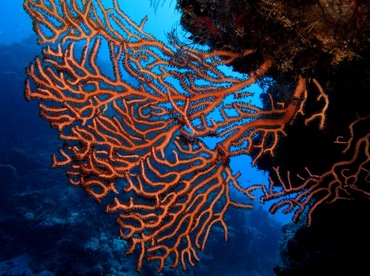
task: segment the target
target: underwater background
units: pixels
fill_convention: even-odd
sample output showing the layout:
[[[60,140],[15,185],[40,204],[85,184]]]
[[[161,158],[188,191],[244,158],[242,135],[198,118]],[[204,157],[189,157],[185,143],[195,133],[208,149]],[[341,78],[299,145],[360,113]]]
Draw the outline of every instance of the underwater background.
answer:
[[[0,275],[136,275],[136,256],[124,254],[129,249],[126,241],[120,239],[114,216],[107,216],[103,208],[86,195],[84,191],[69,184],[64,169],[51,169],[51,155],[62,143],[57,137],[57,131],[51,128],[49,123],[39,117],[37,103],[26,101],[23,94],[26,68],[33,58],[41,53],[41,48],[36,42],[37,37],[33,34],[31,20],[22,7],[23,0],[3,1],[0,12],[0,187]],[[256,206],[251,210],[233,209],[228,211],[226,219],[229,231],[229,240],[225,241],[221,228],[213,228],[205,249],[195,267],[188,267],[187,271],[166,267],[159,275],[274,275],[273,268],[281,263],[279,252],[279,244],[283,236],[282,227],[290,219],[283,216],[271,216],[266,210],[267,206]],[[181,29],[178,22],[180,15],[175,9],[175,1],[168,1],[154,10],[149,1],[141,1],[122,1],[122,8],[135,22],[139,22],[144,16],[148,15],[148,21],[144,29],[161,41],[166,42],[168,32],[176,27],[181,34]],[[257,183],[265,181],[266,176],[252,168],[248,159],[233,161],[231,168],[237,172],[242,165],[249,181]],[[141,271],[141,275],[158,275],[155,264],[145,263]],[[250,168],[245,170],[246,163]],[[241,180],[246,181],[243,174]]]

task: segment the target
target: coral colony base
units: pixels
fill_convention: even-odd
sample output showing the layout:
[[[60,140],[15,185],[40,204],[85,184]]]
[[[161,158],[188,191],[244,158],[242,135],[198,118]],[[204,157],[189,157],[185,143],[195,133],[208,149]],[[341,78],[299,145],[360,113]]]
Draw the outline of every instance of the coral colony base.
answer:
[[[205,247],[211,228],[216,225],[222,226],[227,240],[229,232],[224,218],[230,207],[250,209],[257,190],[262,192],[261,201],[272,201],[271,211],[294,212],[293,220],[297,220],[304,211],[309,225],[312,212],[321,204],[335,201],[340,198],[350,198],[353,191],[369,196],[369,189],[356,185],[356,180],[369,178],[369,134],[357,133],[358,127],[369,123],[369,115],[359,118],[350,124],[348,138],[338,137],[336,142],[344,145],[343,160],[334,164],[327,172],[319,175],[307,168],[305,175],[281,175],[279,167],[272,168],[277,176],[267,184],[249,185],[237,182],[239,174],[231,170],[229,161],[232,156],[253,154],[254,163],[267,154],[273,156],[279,141],[286,135],[285,128],[303,117],[304,126],[313,125],[320,129],[324,128],[329,99],[318,79],[296,75],[296,85],[288,101],[282,102],[269,96],[270,108],[261,108],[251,104],[248,86],[261,80],[273,65],[273,60],[267,57],[245,77],[233,77],[220,71],[220,66],[245,59],[257,51],[251,48],[238,52],[219,50],[209,52],[182,45],[172,36],[168,46],[144,31],[146,17],[138,26],[121,10],[117,0],[108,8],[98,0],[25,0],[24,7],[33,20],[34,30],[44,48],[41,57],[36,57],[27,70],[25,93],[26,99],[39,101],[40,114],[57,130],[63,145],[53,157],[53,167],[65,167],[71,185],[80,186],[98,202],[106,206],[106,212],[116,214],[121,237],[130,242],[131,246],[127,253],[139,252],[137,271],[141,269],[144,260],[158,262],[158,272],[166,265],[177,267],[180,263],[184,269],[199,260],[197,252]],[[102,66],[99,62],[103,49],[109,51],[110,67]],[[308,113],[304,107],[309,98],[320,104],[316,111]],[[215,136],[221,138],[215,147],[208,146],[203,139]],[[234,189],[241,192],[246,199],[236,201],[231,194]]]

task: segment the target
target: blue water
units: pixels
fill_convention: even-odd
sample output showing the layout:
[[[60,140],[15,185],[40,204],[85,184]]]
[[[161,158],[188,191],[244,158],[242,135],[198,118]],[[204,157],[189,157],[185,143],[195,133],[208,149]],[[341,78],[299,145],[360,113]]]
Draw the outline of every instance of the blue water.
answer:
[[[119,239],[118,230],[113,218],[105,215],[104,211],[80,189],[69,184],[63,169],[51,169],[51,156],[61,145],[56,132],[48,123],[39,117],[36,102],[26,102],[23,96],[23,85],[25,77],[25,68],[41,50],[36,41],[29,16],[22,10],[22,0],[3,1],[0,11],[0,181],[1,189],[0,206],[0,275],[136,275],[136,256],[125,256],[128,244]],[[162,275],[267,275],[274,275],[272,268],[280,263],[278,243],[282,236],[281,225],[291,219],[280,214],[273,217],[267,213],[268,206],[261,206],[257,205],[253,211],[233,210],[228,213],[229,239],[226,243],[221,232],[212,232],[204,252],[200,253],[201,260],[196,267],[183,272],[179,265],[176,271],[166,268]],[[138,24],[144,16],[149,16],[145,29],[161,41],[166,41],[166,34],[175,28],[180,36],[185,35],[178,23],[180,15],[175,9],[175,1],[167,1],[155,11],[150,5],[149,1],[120,1],[122,9]],[[250,159],[244,156],[231,161],[233,171],[242,171],[241,181],[251,184],[267,182],[267,176],[250,166]],[[145,265],[142,275],[155,275],[156,266]],[[255,103],[258,104],[258,88],[254,87],[256,94]]]

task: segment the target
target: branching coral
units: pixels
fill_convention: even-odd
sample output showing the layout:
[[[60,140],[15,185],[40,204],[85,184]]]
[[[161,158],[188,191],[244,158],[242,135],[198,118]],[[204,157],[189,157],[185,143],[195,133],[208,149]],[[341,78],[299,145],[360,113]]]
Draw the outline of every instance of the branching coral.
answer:
[[[287,211],[300,215],[304,209],[310,209],[309,216],[318,204],[342,198],[339,192],[349,195],[353,190],[368,195],[368,191],[352,179],[361,178],[368,180],[368,135],[359,136],[354,132],[358,125],[368,121],[368,117],[356,120],[351,126],[351,135],[347,143],[346,157],[321,176],[307,169],[308,175],[294,174],[300,181],[292,187],[290,174],[285,179],[279,168],[275,167],[276,176],[267,187],[260,185],[245,186],[237,181],[239,174],[232,171],[229,164],[230,157],[242,154],[251,154],[256,164],[268,156],[275,158],[282,138],[288,134],[287,129],[298,122],[324,130],[329,99],[319,80],[303,70],[290,78],[289,93],[284,101],[270,94],[264,108],[251,105],[248,86],[267,76],[273,76],[287,59],[283,56],[280,61],[266,43],[270,37],[264,35],[272,22],[283,16],[281,8],[267,18],[267,8],[245,4],[249,9],[264,10],[261,30],[250,29],[247,36],[238,28],[237,40],[252,36],[261,39],[260,43],[217,49],[208,52],[178,44],[174,38],[168,46],[144,31],[146,18],[138,25],[134,24],[114,0],[113,8],[107,8],[98,0],[63,1],[25,0],[24,7],[31,17],[40,43],[45,45],[42,57],[37,57],[27,70],[25,93],[27,100],[40,100],[40,113],[57,131],[64,144],[53,158],[53,167],[65,167],[71,184],[82,187],[98,202],[106,206],[106,212],[116,214],[121,237],[132,243],[128,253],[139,252],[138,271],[145,260],[158,261],[159,272],[169,263],[176,268],[180,262],[185,270],[187,263],[194,265],[198,259],[197,250],[204,248],[212,227],[219,224],[228,237],[225,215],[229,207],[252,208],[253,190],[260,189],[265,193],[261,200],[274,200],[279,197],[289,197],[274,204],[272,211],[288,205]],[[189,3],[182,2],[186,17],[200,12],[207,17],[201,27],[195,24],[200,31],[207,30],[218,38],[226,12],[220,14],[221,22],[206,14],[203,4],[197,9]],[[248,75],[238,78],[228,75],[220,70],[220,65],[243,64],[249,60]],[[98,61],[103,48],[109,51],[109,67],[104,67]],[[246,14],[232,14],[234,24],[248,23]],[[221,139],[215,147],[209,146],[203,138],[215,135]],[[243,203],[234,200],[231,191],[235,189],[245,196]],[[329,177],[338,177],[337,181],[321,184]],[[262,2],[269,8],[282,3]],[[276,30],[286,28],[284,20]],[[350,171],[349,165],[356,165],[358,170]],[[253,14],[251,20],[257,20]]]

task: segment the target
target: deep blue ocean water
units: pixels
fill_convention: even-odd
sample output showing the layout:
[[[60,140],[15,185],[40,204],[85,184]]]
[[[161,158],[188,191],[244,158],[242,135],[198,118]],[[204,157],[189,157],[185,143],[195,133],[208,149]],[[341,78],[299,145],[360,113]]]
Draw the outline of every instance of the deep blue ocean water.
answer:
[[[100,207],[79,188],[69,185],[63,169],[51,169],[51,156],[61,144],[54,129],[50,128],[49,124],[38,116],[37,102],[27,102],[22,94],[25,77],[25,69],[35,56],[40,54],[41,48],[37,45],[30,18],[22,9],[22,0],[3,1],[0,11],[0,184],[1,188],[0,205],[0,275],[136,275],[136,257],[124,255],[128,245],[118,237],[118,230],[113,217],[108,217]],[[215,232],[210,238],[197,266],[183,272],[180,266],[175,271],[167,268],[161,273],[165,275],[274,275],[272,268],[279,264],[279,241],[282,235],[281,227],[289,218],[278,216],[273,217],[267,213],[265,206],[257,206],[252,211],[233,210],[228,213],[229,239],[226,243],[222,233]],[[154,10],[148,1],[122,1],[122,9],[138,24],[145,15],[149,17],[145,30],[162,41],[166,41],[166,35],[173,28],[181,29],[178,22],[180,15],[175,9],[175,1],[168,1]],[[232,160],[232,170],[242,170],[241,181],[248,181],[254,183],[266,182],[266,176],[258,172],[249,165],[249,158]],[[156,266],[145,265],[141,275],[156,275],[155,270]]]

